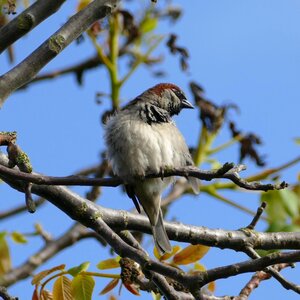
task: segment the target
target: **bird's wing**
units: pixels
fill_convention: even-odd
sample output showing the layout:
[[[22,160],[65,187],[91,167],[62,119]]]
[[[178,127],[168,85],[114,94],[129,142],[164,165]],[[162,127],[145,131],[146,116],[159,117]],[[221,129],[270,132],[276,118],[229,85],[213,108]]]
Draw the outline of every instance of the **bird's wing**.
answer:
[[[141,209],[137,198],[136,197],[135,193],[134,192],[134,187],[132,185],[126,184],[125,187],[126,192],[129,198],[131,198],[138,212],[141,213]]]

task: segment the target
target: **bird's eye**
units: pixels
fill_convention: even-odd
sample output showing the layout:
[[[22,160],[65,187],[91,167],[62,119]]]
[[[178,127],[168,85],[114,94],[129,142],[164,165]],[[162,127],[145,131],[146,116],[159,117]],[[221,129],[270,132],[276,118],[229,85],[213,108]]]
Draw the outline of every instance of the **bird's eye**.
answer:
[[[180,91],[178,90],[172,90],[179,99],[182,100],[186,99],[185,95]]]

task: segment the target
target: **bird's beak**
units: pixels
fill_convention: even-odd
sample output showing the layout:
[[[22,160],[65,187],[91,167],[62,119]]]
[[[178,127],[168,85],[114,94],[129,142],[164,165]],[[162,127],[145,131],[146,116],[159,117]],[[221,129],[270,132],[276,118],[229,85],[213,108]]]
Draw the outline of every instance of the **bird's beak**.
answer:
[[[184,108],[194,109],[194,106],[188,101],[186,100],[188,99],[183,99],[181,103],[181,107]]]

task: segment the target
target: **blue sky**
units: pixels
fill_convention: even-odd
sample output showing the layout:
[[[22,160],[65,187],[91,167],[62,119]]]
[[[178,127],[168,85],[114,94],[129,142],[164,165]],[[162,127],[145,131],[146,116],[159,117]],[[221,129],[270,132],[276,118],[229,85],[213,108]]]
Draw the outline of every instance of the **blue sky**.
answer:
[[[251,0],[237,1],[229,0],[219,1],[179,0],[174,2],[183,8],[184,14],[176,26],[165,23],[159,28],[160,32],[175,32],[179,35],[178,44],[187,47],[190,53],[190,69],[188,75],[180,72],[177,58],[169,56],[164,46],[158,49],[157,54],[163,53],[166,59],[164,65],[167,75],[162,81],[174,82],[183,88],[189,97],[188,81],[193,80],[205,87],[207,97],[218,104],[235,103],[239,106],[241,114],[231,112],[230,117],[236,121],[240,129],[257,133],[265,142],[259,149],[261,153],[265,153],[268,166],[277,166],[299,155],[299,148],[292,140],[299,135],[300,79],[300,3],[296,1],[261,1]],[[110,105],[106,101],[100,106],[95,104],[95,92],[108,90],[107,74],[102,68],[85,74],[83,87],[78,87],[73,75],[34,85],[24,91],[13,94],[0,112],[0,130],[18,131],[18,144],[28,153],[36,172],[52,175],[69,175],[83,167],[97,163],[99,152],[104,150],[103,133],[99,119],[100,113]],[[197,197],[184,197],[171,207],[168,217],[175,217],[182,222],[216,228],[237,229],[248,224],[251,217],[211,198],[201,194]],[[48,203],[33,215],[20,216],[0,223],[0,230],[11,228],[24,232],[33,231],[33,222],[41,222],[46,229],[57,236],[70,226],[71,222],[68,217]],[[64,4],[61,12],[52,17],[15,45],[16,63],[24,58],[60,26],[73,11],[76,1]],[[47,263],[43,268],[66,262],[70,267],[90,259],[94,268],[96,263],[108,255],[108,250],[100,248],[97,243],[85,241],[65,251]],[[83,60],[94,52],[88,42],[78,46],[73,44],[45,67],[44,71],[49,71]],[[151,76],[145,68],[141,68],[128,82],[122,91],[121,97],[126,102],[161,80]],[[197,119],[198,111],[188,110],[175,118],[189,145],[196,145],[199,127]],[[275,280],[269,280],[253,293],[252,299],[296,299],[296,295],[283,289]],[[202,262],[209,268],[246,259],[244,255],[216,249],[209,252]],[[120,191],[106,188],[100,200],[101,205],[121,209],[130,209],[133,205]],[[237,294],[251,275],[247,274],[231,280],[217,281],[217,295]],[[23,195],[9,189],[4,185],[0,185],[1,196],[0,211],[23,202]],[[33,238],[27,246],[14,246],[12,254],[15,265],[21,264],[24,257],[42,245],[38,238]],[[225,194],[235,201],[253,209],[258,206],[258,193]],[[13,286],[9,291],[25,300],[33,293],[30,284],[28,279]],[[223,152],[217,157],[221,162],[232,161],[237,162],[237,146]],[[283,179],[295,182],[299,165],[283,173]],[[6,72],[9,67],[5,53],[0,56],[0,74]],[[298,269],[283,273],[296,282],[300,274]],[[223,130],[215,145],[228,140],[228,131]],[[249,167],[245,175],[257,170],[253,163],[246,161]],[[86,189],[73,188],[83,195]],[[265,225],[262,221],[257,228],[264,230]],[[153,246],[149,240],[149,250]],[[150,299],[146,293],[143,298]]]

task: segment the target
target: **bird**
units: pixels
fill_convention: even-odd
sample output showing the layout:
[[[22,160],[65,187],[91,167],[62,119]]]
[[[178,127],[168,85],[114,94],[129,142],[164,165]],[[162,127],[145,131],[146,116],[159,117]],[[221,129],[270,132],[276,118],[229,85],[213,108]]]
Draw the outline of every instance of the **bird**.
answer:
[[[105,133],[105,140],[107,148],[107,158],[111,165],[113,173],[123,180],[127,194],[133,201],[138,212],[141,212],[140,205],[142,206],[150,222],[155,245],[160,254],[170,253],[172,249],[163,221],[163,216],[161,208],[161,199],[164,189],[174,182],[175,177],[155,178],[144,178],[148,174],[161,174],[165,170],[195,165],[183,136],[172,119],[172,116],[179,114],[182,109],[193,109],[193,105],[188,101],[183,91],[176,85],[172,83],[160,83],[145,91],[110,117],[106,124]],[[187,178],[195,194],[199,192],[199,180],[193,177]]]

